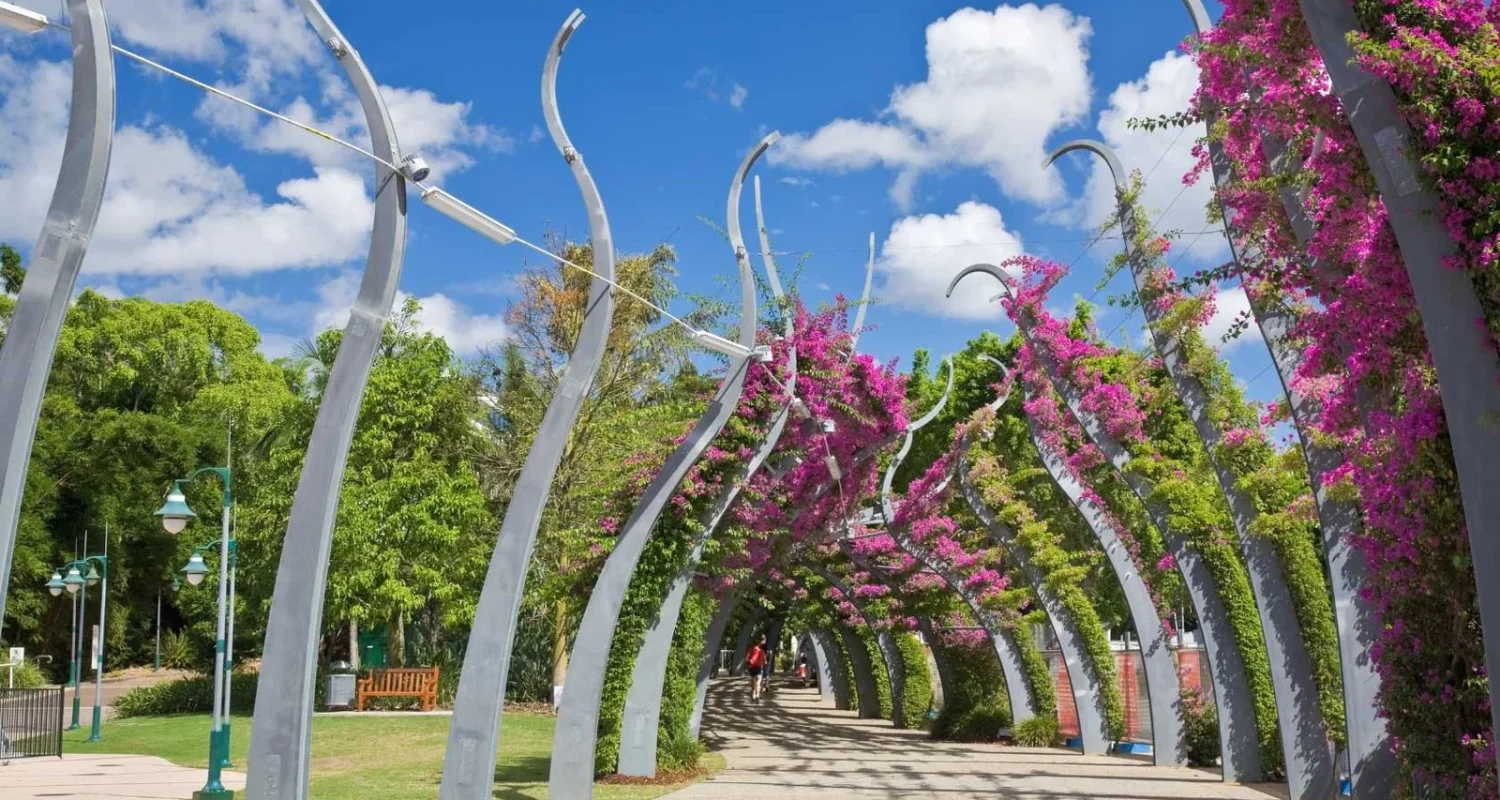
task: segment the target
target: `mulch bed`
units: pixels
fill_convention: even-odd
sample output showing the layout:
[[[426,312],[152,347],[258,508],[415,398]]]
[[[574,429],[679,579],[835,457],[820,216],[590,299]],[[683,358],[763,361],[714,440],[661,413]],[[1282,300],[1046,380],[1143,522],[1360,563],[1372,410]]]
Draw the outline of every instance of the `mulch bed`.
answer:
[[[649,777],[627,776],[616,774],[597,779],[596,783],[614,785],[666,786],[689,782],[699,778],[708,776],[714,771],[702,765],[694,768],[672,771],[659,771],[655,777]]]

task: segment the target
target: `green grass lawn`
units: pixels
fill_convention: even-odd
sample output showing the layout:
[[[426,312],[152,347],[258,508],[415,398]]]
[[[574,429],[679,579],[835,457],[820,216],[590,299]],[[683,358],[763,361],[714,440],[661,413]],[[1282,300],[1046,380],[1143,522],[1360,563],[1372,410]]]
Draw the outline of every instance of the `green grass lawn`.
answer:
[[[436,796],[450,717],[442,716],[318,716],[313,724],[311,796],[314,800],[429,800]],[[142,717],[112,720],[104,725],[101,742],[87,743],[88,727],[65,734],[64,751],[71,754],[107,753],[156,755],[183,766],[206,767],[209,720],[207,714],[163,717]],[[504,720],[494,796],[503,800],[539,800],[545,798],[554,720],[550,717],[507,712]],[[598,785],[595,796],[601,800],[650,800],[682,786],[636,786]],[[244,767],[251,726],[250,717],[233,717],[231,753],[236,770]],[[723,757],[709,752],[703,761],[714,773],[723,767]]]

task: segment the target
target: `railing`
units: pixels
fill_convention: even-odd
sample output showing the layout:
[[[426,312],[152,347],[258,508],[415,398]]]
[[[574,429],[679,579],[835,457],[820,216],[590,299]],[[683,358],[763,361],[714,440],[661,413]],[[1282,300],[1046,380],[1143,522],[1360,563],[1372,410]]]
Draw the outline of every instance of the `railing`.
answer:
[[[63,711],[63,690],[60,686],[29,689],[0,688],[0,761],[37,757],[62,755]]]

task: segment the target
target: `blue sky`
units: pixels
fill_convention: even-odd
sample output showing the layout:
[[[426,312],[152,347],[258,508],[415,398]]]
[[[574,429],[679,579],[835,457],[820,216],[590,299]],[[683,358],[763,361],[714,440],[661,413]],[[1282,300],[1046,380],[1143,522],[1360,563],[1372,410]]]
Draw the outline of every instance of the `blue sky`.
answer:
[[[1182,188],[1197,131],[1148,134],[1127,130],[1126,119],[1184,109],[1197,73],[1176,49],[1191,27],[1180,0],[1060,0],[1054,4],[966,5],[952,2],[766,2],[754,4],[596,0],[563,59],[558,95],[569,133],[599,182],[621,252],[645,251],[667,238],[678,250],[684,289],[724,293],[734,267],[729,247],[700,217],[723,223],[728,182],[745,149],[773,128],[787,136],[760,166],[768,221],[784,269],[808,253],[798,286],[812,302],[860,290],[870,232],[877,240],[876,296],[861,350],[905,362],[916,347],[948,353],[982,329],[1011,330],[979,279],[945,303],[940,290],[957,267],[1024,251],[1077,265],[1054,296],[1057,309],[1091,293],[1119,241],[1106,238],[1084,252],[1111,201],[1102,169],[1077,155],[1044,172],[1045,151],[1071,138],[1102,138],[1116,146],[1127,166],[1150,173],[1145,201],[1166,227],[1184,230],[1179,269],[1215,263],[1225,255],[1224,239],[1202,219],[1207,186]],[[370,216],[370,170],[324,143],[120,60],[118,132],[107,200],[81,285],[172,301],[204,296],[229,305],[261,328],[270,354],[284,354],[297,339],[342,322],[363,262]],[[404,149],[423,153],[441,185],[537,242],[550,230],[584,238],[588,226],[576,187],[541,125],[538,84],[545,48],[574,5],[565,2],[412,4],[373,0],[330,0],[324,5],[384,87]],[[366,138],[348,83],[289,0],[110,0],[106,5],[117,42],[271,107],[359,140]],[[61,153],[69,74],[65,37],[56,31],[29,37],[0,33],[0,237],[26,249],[38,233]],[[538,258],[515,246],[500,248],[413,201],[402,290],[423,299],[427,323],[467,354],[506,335],[502,318],[516,275]],[[1225,351],[1254,396],[1269,397],[1278,388],[1259,341],[1240,341]],[[1108,308],[1100,325],[1117,340],[1140,337],[1139,319]],[[20,0],[20,4],[57,16],[57,0]],[[1222,305],[1242,308],[1243,296],[1231,291]],[[1124,275],[1098,297],[1128,288]],[[754,230],[748,191],[743,225]]]

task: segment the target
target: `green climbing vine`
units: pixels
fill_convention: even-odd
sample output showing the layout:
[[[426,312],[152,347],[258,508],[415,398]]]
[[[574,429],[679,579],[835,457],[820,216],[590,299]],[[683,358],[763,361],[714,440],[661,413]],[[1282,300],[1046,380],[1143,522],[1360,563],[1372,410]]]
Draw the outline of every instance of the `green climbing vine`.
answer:
[[[909,633],[895,633],[894,637],[904,665],[905,675],[903,702],[904,719],[906,728],[918,728],[923,725],[933,701],[933,678],[927,662],[926,654],[922,645],[915,636]]]
[[[1026,501],[1026,495],[1020,487],[1046,476],[1045,470],[1035,467],[1015,473],[1003,465],[994,450],[986,449],[998,421],[989,414],[977,432],[969,477],[999,520],[1014,532],[1018,546],[1028,551],[1030,563],[1045,586],[1066,609],[1069,619],[1060,621],[1075,630],[1085,645],[1086,666],[1098,683],[1110,737],[1117,739],[1124,736],[1124,710],[1115,668],[1115,658],[1099,616],[1083,586],[1095,558],[1092,553],[1071,551],[1063,547],[1044,519]],[[1015,463],[1020,460],[1007,453],[1006,462]]]

